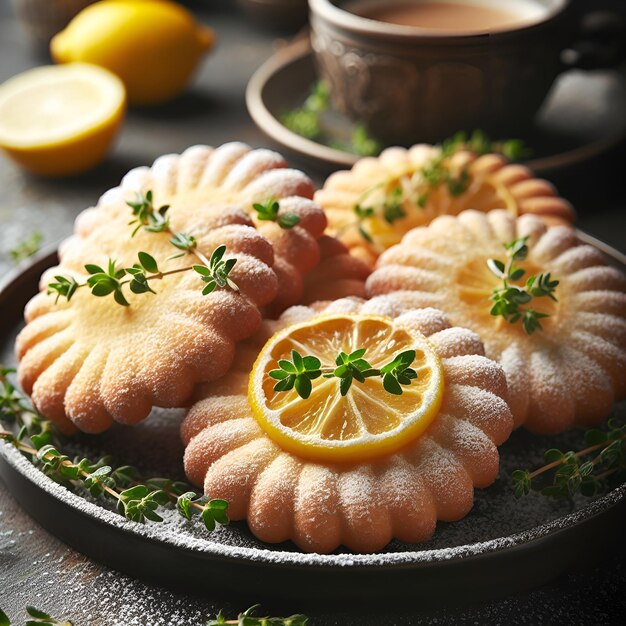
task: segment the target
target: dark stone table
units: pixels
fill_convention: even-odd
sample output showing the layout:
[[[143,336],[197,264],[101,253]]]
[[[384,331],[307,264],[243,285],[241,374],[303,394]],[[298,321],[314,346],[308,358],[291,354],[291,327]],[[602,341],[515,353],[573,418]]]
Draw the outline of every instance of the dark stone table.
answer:
[[[156,109],[130,112],[121,138],[109,159],[93,173],[71,180],[55,181],[29,177],[0,157],[0,276],[11,268],[8,251],[21,239],[36,229],[44,234],[44,245],[53,245],[71,232],[73,218],[133,166],[147,164],[160,154],[180,151],[194,143],[218,144],[235,138],[259,147],[271,145],[249,120],[242,93],[251,74],[285,40],[256,29],[243,19],[227,0],[193,3],[202,20],[216,28],[220,45],[202,66],[193,88],[177,102]],[[235,595],[228,597],[192,597],[137,581],[111,570],[71,550],[43,530],[20,509],[4,486],[0,484],[0,605],[16,623],[22,623],[24,606],[33,604],[60,618],[74,620],[75,626],[199,625],[223,607],[230,616],[246,608]],[[264,605],[267,610],[281,615],[302,611],[310,615],[312,626],[336,625],[481,624],[621,624],[626,614],[626,570],[618,553],[600,559],[594,568],[571,572],[544,588],[487,603],[424,610],[420,605],[400,612],[389,605],[366,611],[357,606],[311,607]],[[623,176],[626,146],[622,144],[605,157],[555,176],[562,194],[573,200],[580,214],[580,227],[626,252],[626,205]],[[21,71],[49,61],[45,54],[31,49],[5,3],[0,3],[0,82]],[[319,181],[322,176],[309,167],[307,171]]]

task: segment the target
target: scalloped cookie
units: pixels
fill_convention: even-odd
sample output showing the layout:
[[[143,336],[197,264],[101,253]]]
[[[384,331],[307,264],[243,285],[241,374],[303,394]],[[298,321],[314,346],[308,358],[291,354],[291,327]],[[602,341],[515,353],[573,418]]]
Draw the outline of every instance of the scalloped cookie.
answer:
[[[394,293],[410,307],[433,306],[445,311],[452,323],[472,329],[482,337],[487,355],[502,364],[507,376],[510,403],[516,426],[523,425],[537,433],[557,433],[569,428],[595,425],[609,415],[615,401],[626,397],[626,278],[622,272],[608,265],[600,250],[579,241],[575,229],[564,225],[548,226],[534,214],[515,217],[502,210],[486,213],[467,211],[455,217],[442,215],[428,226],[411,230],[399,244],[386,251],[379,259],[376,270],[367,281],[367,291],[370,296]],[[549,272],[559,283],[554,292],[556,302],[547,297],[535,298],[527,305],[548,316],[540,320],[543,329],[527,334],[519,321],[511,323],[502,316],[490,314],[493,290],[503,283],[487,265],[488,259],[505,259],[505,243],[527,236],[527,258],[514,264],[527,271],[521,282],[533,275]]]
[[[107,429],[113,422],[135,423],[146,417],[153,406],[180,407],[188,401],[197,383],[218,378],[231,366],[236,342],[253,334],[261,322],[260,308],[272,302],[278,291],[278,279],[272,268],[274,257],[272,246],[243,211],[229,206],[204,220],[202,230],[196,232],[198,250],[208,256],[222,243],[227,247],[226,258],[237,259],[230,276],[239,289],[219,288],[206,296],[201,293],[205,284],[194,270],[175,273],[149,283],[157,294],[125,292],[131,306],[121,306],[111,297],[94,297],[87,288],[79,288],[69,302],[46,293],[46,288],[56,275],[72,276],[82,283],[87,279],[86,262],[106,267],[109,258],[115,259],[118,268],[137,264],[138,251],[146,251],[157,260],[161,271],[171,271],[199,262],[193,255],[165,261],[179,251],[169,243],[170,233],[149,233],[142,229],[132,238],[132,210],[118,194],[108,193],[102,198],[97,206],[86,210],[76,219],[75,234],[60,245],[60,265],[46,271],[41,280],[41,292],[28,303],[25,312],[26,326],[17,337],[16,346],[20,384],[42,414],[56,422],[61,430],[68,433],[78,429],[93,433]]]
[[[291,540],[302,550],[329,553],[341,545],[358,552],[380,551],[393,537],[410,543],[424,541],[433,534],[437,520],[457,521],[472,508],[474,488],[487,486],[496,479],[499,463],[498,446],[509,437],[513,423],[506,400],[506,380],[501,366],[484,357],[482,343],[473,331],[451,326],[443,313],[433,309],[410,310],[399,297],[393,295],[364,300],[349,297],[324,305],[290,307],[277,321],[265,321],[256,336],[239,345],[236,362],[229,375],[203,387],[203,398],[192,407],[180,429],[186,448],[184,462],[189,481],[203,486],[207,497],[228,499],[231,519],[246,519],[252,532],[263,541],[273,543]],[[402,448],[358,463],[322,462],[296,454],[275,440],[256,418],[249,402],[249,381],[254,362],[268,337],[309,321],[324,323],[341,315],[354,315],[388,321],[397,329],[408,329],[424,338],[441,369],[443,395],[427,429]],[[393,335],[373,341],[384,351],[392,348]],[[349,429],[328,438],[342,444],[350,439]],[[370,433],[375,434],[377,421],[372,415]],[[428,376],[425,370],[418,370],[418,378]],[[390,408],[398,397],[389,395]],[[291,395],[284,401],[291,405],[294,401]],[[338,340],[331,334],[328,341]]]
[[[135,168],[125,176],[120,186],[108,193],[132,199],[133,193],[152,190],[156,203],[170,205],[169,214],[172,225],[176,230],[186,232],[195,236],[202,235],[210,224],[225,210],[238,209],[250,218],[257,229],[272,245],[274,252],[273,269],[278,278],[279,287],[277,295],[268,308],[268,314],[277,314],[288,306],[300,302],[303,292],[303,276],[319,263],[320,253],[317,241],[323,233],[327,224],[325,213],[313,200],[314,186],[310,178],[300,171],[288,168],[287,163],[280,154],[266,149],[253,149],[242,142],[230,142],[215,148],[204,145],[191,146],[181,154],[170,154],[159,157],[152,166]],[[279,202],[279,215],[290,213],[299,216],[299,223],[291,228],[282,228],[274,221],[261,221],[252,204],[266,202],[271,199]]]
[[[568,202],[559,197],[550,183],[535,177],[529,169],[522,165],[509,163],[504,156],[496,154],[477,155],[467,150],[462,150],[442,159],[441,148],[425,144],[418,144],[409,149],[395,147],[384,150],[378,158],[370,157],[359,160],[350,171],[337,171],[327,179],[322,189],[315,193],[315,200],[325,209],[329,224],[327,232],[343,241],[355,256],[362,259],[372,266],[383,251],[399,242],[404,234],[414,227],[426,225],[437,216],[443,214],[457,214],[466,209],[485,211],[500,208],[507,209],[512,215],[537,214],[550,221],[571,222],[575,216]],[[360,208],[362,219],[358,218],[356,206]]]

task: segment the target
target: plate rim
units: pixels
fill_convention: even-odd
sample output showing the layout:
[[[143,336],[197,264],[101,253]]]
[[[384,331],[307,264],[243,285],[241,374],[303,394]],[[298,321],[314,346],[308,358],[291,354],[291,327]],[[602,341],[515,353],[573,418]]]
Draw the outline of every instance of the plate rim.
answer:
[[[319,569],[331,571],[350,569],[360,570],[379,569],[421,569],[462,562],[482,556],[500,556],[510,550],[537,545],[551,537],[570,531],[595,518],[607,513],[626,501],[626,483],[575,510],[539,525],[510,535],[452,547],[365,554],[351,553],[323,554],[229,545],[202,538],[186,536],[184,545],[174,540],[163,524],[145,524],[129,521],[119,514],[68,490],[45,475],[12,445],[5,441],[0,441],[0,460],[40,489],[77,513],[93,517],[96,522],[104,523],[141,541],[155,541],[175,549],[188,551],[209,560],[241,561],[290,569]],[[26,263],[21,264],[0,281],[0,305],[24,280],[57,263],[57,251],[47,248]],[[626,268],[626,256],[609,245],[577,229],[577,235],[582,242],[597,246],[603,252]],[[6,488],[12,493],[11,485]]]
[[[0,460],[9,464],[13,470],[62,504],[72,509],[74,513],[86,515],[119,531],[133,536],[140,541],[156,542],[178,550],[190,552],[207,559],[234,560],[244,560],[257,564],[288,568],[311,568],[331,570],[396,568],[411,569],[421,569],[446,564],[451,564],[482,556],[500,555],[504,552],[537,544],[555,535],[567,532],[609,511],[626,501],[626,484],[621,485],[577,510],[534,527],[511,535],[453,547],[397,552],[323,554],[229,545],[210,540],[187,536],[184,545],[173,540],[167,530],[167,522],[162,523],[144,524],[128,520],[114,511],[107,509],[68,490],[45,475],[14,447],[5,441],[0,441]],[[10,485],[6,487],[12,493]]]
[[[266,106],[263,92],[270,79],[289,66],[314,53],[308,39],[301,39],[278,50],[255,71],[246,86],[245,97],[247,109],[253,121],[263,133],[278,144],[303,158],[312,159],[320,165],[336,167],[351,167],[363,157],[330,147],[301,136],[284,126]],[[626,127],[621,132],[615,133],[611,138],[598,140],[552,155],[526,160],[520,163],[536,172],[545,175],[569,167],[578,165],[601,155],[621,143],[626,137]]]

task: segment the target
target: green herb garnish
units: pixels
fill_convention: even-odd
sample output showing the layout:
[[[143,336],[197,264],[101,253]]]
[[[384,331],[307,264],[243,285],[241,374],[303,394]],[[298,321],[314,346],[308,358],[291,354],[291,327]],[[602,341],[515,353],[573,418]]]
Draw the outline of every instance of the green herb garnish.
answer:
[[[494,303],[490,311],[492,316],[502,316],[507,322],[514,324],[521,320],[525,332],[530,335],[537,330],[543,329],[539,320],[550,316],[527,306],[535,298],[547,297],[556,302],[555,291],[560,281],[553,280],[550,273],[529,276],[524,285],[520,286],[513,283],[522,279],[526,273],[524,269],[515,266],[515,262],[523,260],[527,257],[528,251],[527,241],[528,237],[524,237],[505,244],[507,258],[506,262],[492,258],[487,260],[487,266],[493,274],[502,280],[502,287],[494,288],[491,299]]]
[[[304,615],[299,614],[288,617],[258,617],[253,615],[260,605],[256,604],[238,615],[237,619],[227,619],[220,610],[216,618],[204,623],[204,626],[221,626],[225,625],[244,626],[307,626],[308,622],[308,618]],[[40,610],[31,606],[26,606],[26,614],[32,619],[26,620],[26,626],[72,626],[72,622],[65,620],[59,620]],[[0,608],[0,626],[11,626],[11,623],[7,615]]]
[[[43,611],[32,606],[27,606],[25,610],[30,619],[26,619],[25,626],[72,626],[72,622],[65,620],[59,620],[51,616]],[[0,610],[0,626],[11,626],[11,623],[8,617],[1,608]]]
[[[43,238],[42,233],[35,231],[17,243],[15,247],[9,251],[9,255],[14,263],[18,263],[34,255],[39,251]]]
[[[207,265],[195,265],[191,268],[201,276],[202,281],[206,284],[202,291],[202,295],[207,295],[213,291],[218,287],[223,288],[228,287],[234,291],[239,291],[238,286],[229,278],[229,274],[236,263],[236,259],[233,258],[225,260],[223,258],[226,251],[226,245],[221,245],[213,251],[213,252]]]
[[[291,110],[280,116],[281,121],[286,128],[299,135],[313,141],[324,142],[325,138],[321,120],[322,114],[330,109],[330,88],[326,81],[322,80],[315,83],[312,87],[309,95],[302,106]],[[370,156],[378,154],[381,149],[381,144],[369,135],[365,126],[361,124],[354,127],[351,133],[349,141],[337,141],[330,144],[331,147],[361,156]]]
[[[351,136],[351,151],[360,156],[373,156],[379,154],[382,149],[381,143],[368,134],[367,128],[363,124],[359,124],[353,129]]]
[[[515,470],[512,474],[514,493],[519,497],[526,495],[532,490],[540,491],[543,495],[558,498],[565,497],[569,498],[578,493],[587,496],[594,496],[613,484],[618,484],[626,480],[626,424],[621,423],[616,419],[609,419],[606,430],[596,429],[588,430],[585,434],[587,447],[577,452],[571,451],[564,452],[558,449],[547,450],[544,455],[545,465],[533,471]]]
[[[35,410],[24,395],[20,393],[8,378],[15,370],[2,368],[0,374],[0,438],[13,445],[52,479],[76,493],[87,493],[93,497],[103,498],[115,502],[118,512],[129,520],[140,522],[162,522],[163,518],[156,512],[162,507],[175,507],[184,518],[200,517],[208,530],[212,531],[217,523],[224,525],[229,523],[227,511],[228,502],[218,499],[210,500],[205,496],[197,493],[187,483],[163,478],[150,478],[142,480],[137,469],[128,465],[113,468],[110,457],[104,457],[95,462],[86,458],[72,459],[61,452],[62,441],[53,424]]]
[[[279,213],[280,206],[278,201],[270,197],[265,203],[254,203],[253,208],[257,213],[258,219],[262,221],[275,221],[282,229],[291,229],[301,221],[300,217],[297,214],[289,212],[283,213]]]
[[[442,141],[442,149],[450,155],[462,149],[466,149],[480,156],[486,154],[493,153],[497,153],[501,154],[511,161],[517,161],[530,156],[531,152],[522,139],[510,139],[499,141],[492,141],[481,129],[476,129],[469,135],[463,131],[456,133],[452,138]]]
[[[466,192],[472,181],[468,168],[452,169],[450,160],[457,152],[466,149],[480,155],[494,152],[502,154],[511,160],[516,160],[528,154],[523,142],[516,139],[493,143],[481,130],[475,130],[471,135],[461,132],[439,144],[439,154],[415,171],[392,177],[367,189],[353,206],[357,222],[349,224],[347,228],[356,226],[362,237],[371,244],[374,240],[363,224],[364,220],[377,216],[391,224],[407,215],[407,211],[412,208],[425,208],[432,193],[444,185],[451,197],[457,197]]]
[[[86,264],[85,268],[89,276],[85,282],[80,283],[72,276],[56,275],[47,287],[47,294],[56,294],[56,302],[62,297],[69,301],[79,288],[88,287],[94,296],[101,297],[113,294],[115,302],[123,306],[130,306],[123,289],[127,284],[132,293],[139,294],[148,292],[156,294],[149,284],[150,280],[161,280],[170,275],[194,270],[205,284],[201,294],[206,295],[218,288],[229,288],[234,291],[238,291],[238,285],[228,276],[236,263],[234,258],[223,260],[227,248],[223,245],[217,246],[209,259],[197,249],[197,241],[191,234],[171,231],[167,214],[168,206],[163,206],[158,209],[154,208],[152,191],[148,191],[144,194],[138,194],[136,201],[127,203],[135,217],[128,225],[138,224],[131,233],[132,238],[142,228],[151,233],[170,232],[169,243],[182,252],[169,257],[167,261],[190,254],[196,257],[201,263],[166,271],[160,271],[156,259],[143,250],[138,253],[139,262],[130,267],[119,267],[114,259],[109,259],[106,269],[94,264]]]
[[[400,396],[403,392],[402,385],[410,385],[412,380],[418,377],[416,371],[410,367],[415,358],[415,350],[408,350],[395,356],[393,360],[380,369],[375,369],[364,357],[367,349],[361,348],[348,354],[341,351],[335,361],[335,366],[325,365],[315,356],[303,356],[295,349],[291,352],[292,360],[282,359],[278,361],[278,368],[270,371],[268,375],[278,381],[274,387],[274,391],[285,392],[294,389],[302,399],[306,399],[310,396],[312,389],[312,381],[320,377],[331,378],[335,377],[340,379],[340,392],[343,397],[347,394],[354,380],[363,384],[368,377],[381,377],[384,389],[389,393]]]
[[[236,619],[228,619],[220,612],[214,620],[210,620],[205,626],[221,626],[225,625],[246,626],[307,626],[308,622],[308,618],[304,615],[299,614],[288,617],[257,617],[252,614],[258,609],[260,605],[256,604],[242,613],[240,613]]]
[[[170,240],[170,243],[177,248],[186,252],[189,252],[195,249],[197,245],[196,239],[192,236],[182,232],[174,233]]]
[[[129,222],[129,225],[136,225],[131,236],[135,236],[142,227],[149,232],[162,232],[169,229],[169,220],[167,216],[169,205],[164,205],[156,209],[153,204],[153,192],[149,190],[144,194],[138,193],[135,201],[128,201],[127,204],[132,210],[135,219]]]
[[[122,306],[129,306],[123,291],[124,286],[128,285],[131,291],[138,294],[148,292],[155,293],[148,284],[148,280],[155,279],[160,279],[167,275],[183,271],[183,269],[173,270],[169,272],[160,272],[155,259],[146,252],[138,252],[138,258],[139,262],[128,268],[119,268],[113,259],[109,259],[107,267],[103,268],[95,264],[88,264],[84,266],[89,276],[85,282],[80,283],[73,277],[68,277],[60,275],[54,277],[56,282],[48,283],[47,294],[56,293],[56,302],[61,297],[66,298],[69,302],[77,290],[85,287],[89,288],[92,294],[97,297],[102,297],[113,294],[115,301]]]
[[[424,208],[429,200],[430,194],[444,184],[452,197],[460,196],[466,191],[472,180],[467,169],[462,169],[458,172],[452,172],[448,162],[449,154],[443,150],[439,155],[417,171],[390,178],[372,187],[364,192],[354,206],[354,210],[356,217],[356,224],[361,234],[367,241],[371,242],[372,238],[367,232],[362,221],[372,217],[378,216],[389,224],[407,216],[407,210],[412,207]]]

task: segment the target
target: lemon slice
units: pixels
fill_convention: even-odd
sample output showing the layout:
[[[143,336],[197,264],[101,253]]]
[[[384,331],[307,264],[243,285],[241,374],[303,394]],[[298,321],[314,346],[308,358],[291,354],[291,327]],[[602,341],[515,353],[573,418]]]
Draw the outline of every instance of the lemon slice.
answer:
[[[104,69],[88,64],[77,63],[60,66],[46,66],[27,71],[8,80],[0,86],[0,146],[23,167],[35,173],[52,176],[72,175],[89,169],[102,160],[122,122],[125,105],[125,90],[123,84],[115,75]]]
[[[437,414],[442,400],[444,385],[442,365],[432,346],[423,334],[397,320],[379,316],[346,314],[322,316],[290,326],[271,337],[261,351],[250,375],[248,398],[254,417],[267,434],[282,448],[302,457],[323,462],[358,462],[391,454],[415,440],[428,426]],[[395,395],[385,391],[380,377],[367,377],[364,383],[354,381],[345,397],[339,392],[340,378],[316,378],[309,398],[303,400],[294,389],[284,392],[274,392],[275,381],[268,373],[277,368],[279,359],[290,359],[294,348],[303,356],[316,356],[325,365],[334,366],[337,355],[342,351],[348,354],[360,348],[366,348],[365,359],[378,370],[401,352],[415,349],[416,357],[411,365],[418,377],[402,388],[403,394]]]

